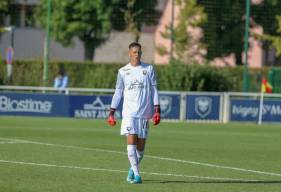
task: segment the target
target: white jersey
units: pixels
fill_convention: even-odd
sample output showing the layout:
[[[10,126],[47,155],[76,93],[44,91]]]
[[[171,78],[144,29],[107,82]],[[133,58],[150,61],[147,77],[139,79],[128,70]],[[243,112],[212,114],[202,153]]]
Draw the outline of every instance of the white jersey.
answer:
[[[148,119],[152,117],[153,111],[153,106],[159,104],[158,97],[157,88],[157,84],[154,70],[152,65],[147,64],[143,63],[137,66],[132,66],[130,63],[125,66],[119,69],[117,78],[116,87],[116,92],[122,90],[123,96],[123,105],[122,118],[144,118]],[[110,107],[117,108],[119,101],[113,101],[115,100],[114,96]]]

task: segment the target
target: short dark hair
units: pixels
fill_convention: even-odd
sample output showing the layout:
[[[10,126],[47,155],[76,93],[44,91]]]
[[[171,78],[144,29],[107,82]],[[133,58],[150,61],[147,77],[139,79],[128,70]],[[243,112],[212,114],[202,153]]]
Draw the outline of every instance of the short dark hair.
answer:
[[[65,74],[65,68],[63,66],[59,66],[58,73],[58,75],[60,75],[64,76]]]
[[[137,42],[133,42],[129,45],[129,49],[131,49],[133,47],[139,47],[140,50],[141,48],[141,44],[140,44]]]

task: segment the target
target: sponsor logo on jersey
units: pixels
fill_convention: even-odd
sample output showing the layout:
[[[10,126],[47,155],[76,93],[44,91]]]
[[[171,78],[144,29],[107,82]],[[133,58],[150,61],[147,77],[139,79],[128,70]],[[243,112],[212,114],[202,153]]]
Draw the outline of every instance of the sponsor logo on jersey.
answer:
[[[96,98],[93,102],[88,104],[84,104],[83,109],[76,109],[74,112],[74,116],[80,118],[107,118],[108,116],[110,105],[110,104],[108,105],[104,104],[100,98],[101,97],[96,97]],[[116,117],[119,118],[120,118],[121,114],[120,111],[116,111],[115,114]]]
[[[139,80],[135,80],[129,85],[128,90],[129,90],[143,89],[144,88],[144,84],[143,83],[138,81]]]
[[[210,114],[212,109],[212,99],[209,97],[198,97],[196,98],[195,99],[195,112],[202,118],[204,118]]]

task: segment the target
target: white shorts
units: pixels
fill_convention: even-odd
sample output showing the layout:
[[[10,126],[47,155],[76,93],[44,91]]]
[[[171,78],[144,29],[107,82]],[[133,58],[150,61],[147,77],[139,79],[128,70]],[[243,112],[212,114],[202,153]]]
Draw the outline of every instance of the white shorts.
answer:
[[[138,138],[142,138],[146,139],[148,134],[149,125],[149,121],[148,119],[138,118],[124,118],[123,120],[122,118],[121,129],[121,135],[126,135],[133,134],[138,135]]]

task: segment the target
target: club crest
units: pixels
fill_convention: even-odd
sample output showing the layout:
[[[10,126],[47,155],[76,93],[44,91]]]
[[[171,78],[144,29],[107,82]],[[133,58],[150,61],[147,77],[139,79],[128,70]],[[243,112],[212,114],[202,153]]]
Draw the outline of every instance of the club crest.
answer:
[[[147,71],[145,70],[143,70],[143,75],[146,75],[147,73]]]
[[[168,96],[160,96],[159,100],[160,100],[161,116],[163,115],[164,116],[168,115],[171,112],[172,108],[172,97]]]
[[[206,117],[211,113],[212,105],[212,99],[208,97],[199,97],[195,98],[195,111],[201,118],[205,118]]]

